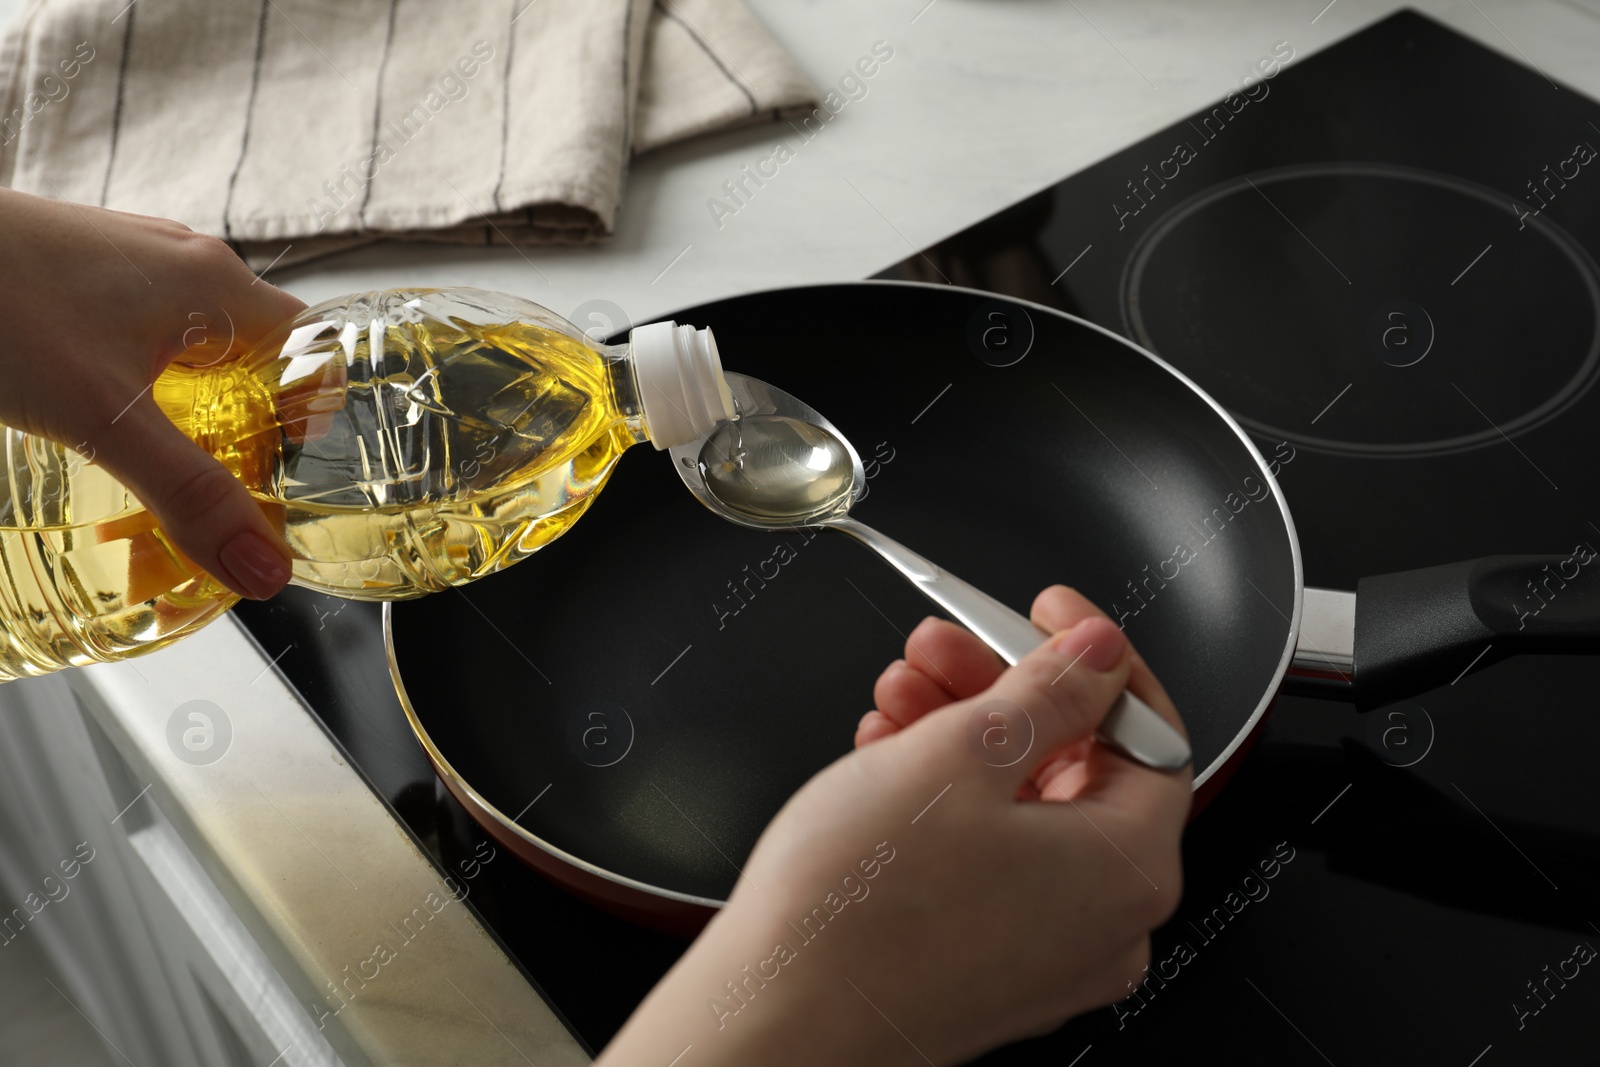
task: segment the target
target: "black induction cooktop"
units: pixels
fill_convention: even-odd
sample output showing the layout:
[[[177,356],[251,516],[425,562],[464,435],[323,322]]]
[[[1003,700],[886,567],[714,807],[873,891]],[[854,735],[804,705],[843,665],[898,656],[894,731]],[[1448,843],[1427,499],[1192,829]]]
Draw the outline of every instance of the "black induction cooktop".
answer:
[[[1600,375],[1600,105],[1415,13],[1401,12],[1310,58],[1296,55],[1294,42],[1264,43],[1262,62],[1221,102],[884,271],[880,276],[986,288],[1076,313],[1146,345],[1212,393],[1270,454],[1293,455],[1278,474],[1298,524],[1309,584],[1349,589],[1358,576],[1499,552],[1561,552],[1600,544],[1595,447]],[[1593,657],[1505,660],[1418,699],[1363,715],[1339,702],[1283,696],[1244,769],[1187,833],[1185,903],[1155,938],[1150,977],[1124,1002],[983,1058],[983,1064],[1136,1064],[1196,1056],[1243,1064],[1594,1063],[1600,975],[1600,790],[1591,767],[1600,742]],[[372,784],[445,870],[469,859],[487,838],[439,785],[393,696],[376,608],[291,590],[268,604],[241,604],[237,614]],[[469,902],[587,1045],[601,1048],[684,946],[579,903],[503,854],[476,878]]]

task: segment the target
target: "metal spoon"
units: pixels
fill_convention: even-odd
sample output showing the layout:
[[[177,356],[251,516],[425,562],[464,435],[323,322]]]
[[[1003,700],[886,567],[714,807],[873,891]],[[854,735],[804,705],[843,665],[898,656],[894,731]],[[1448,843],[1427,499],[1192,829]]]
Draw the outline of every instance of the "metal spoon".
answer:
[[[849,515],[850,507],[865,494],[866,478],[860,457],[841,432],[818,412],[783,391],[746,375],[726,374],[738,416],[695,441],[669,449],[676,469],[694,496],[714,512],[737,524],[770,531],[822,526],[842,531],[874,550],[934,602],[951,614],[1012,665],[1048,637],[1021,614]],[[1177,770],[1190,762],[1189,744],[1163,719],[1133,694],[1124,691],[1106,717],[1096,737],[1106,745],[1141,764],[1163,770]]]

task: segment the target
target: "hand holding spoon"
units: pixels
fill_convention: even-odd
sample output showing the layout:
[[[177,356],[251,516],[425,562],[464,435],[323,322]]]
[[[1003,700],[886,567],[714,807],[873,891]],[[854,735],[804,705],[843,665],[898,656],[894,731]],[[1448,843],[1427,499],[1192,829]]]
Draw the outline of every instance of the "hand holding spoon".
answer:
[[[860,457],[844,436],[818,412],[788,394],[756,379],[732,373],[726,375],[739,415],[698,440],[670,449],[675,468],[695,497],[713,511],[736,524],[767,530],[792,530],[806,526],[838,529],[868,546],[993,649],[1008,664],[1014,664],[1048,637],[1024,616],[849,515],[850,508],[865,492],[866,478]],[[1109,711],[1096,738],[1129,758],[1156,769],[1177,770],[1190,762],[1190,746],[1167,722],[1134,695],[1125,691]]]

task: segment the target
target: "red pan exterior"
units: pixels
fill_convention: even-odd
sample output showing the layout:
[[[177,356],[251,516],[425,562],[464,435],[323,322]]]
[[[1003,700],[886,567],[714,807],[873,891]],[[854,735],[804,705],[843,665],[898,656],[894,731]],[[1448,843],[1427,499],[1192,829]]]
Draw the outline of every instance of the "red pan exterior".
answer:
[[[462,785],[456,775],[434,758],[430,750],[429,759],[445,786],[484,830],[498,843],[546,878],[594,906],[626,920],[671,935],[692,940],[716,913],[716,909],[651,893],[598,876],[535,845],[506,826],[501,816]]]
[[[1261,734],[1269,716],[1276,707],[1277,699],[1276,694],[1263,713],[1248,730],[1233,753],[1226,759],[1208,779],[1196,788],[1193,795],[1189,817],[1191,823],[1202,813],[1222,790],[1242,764]]]

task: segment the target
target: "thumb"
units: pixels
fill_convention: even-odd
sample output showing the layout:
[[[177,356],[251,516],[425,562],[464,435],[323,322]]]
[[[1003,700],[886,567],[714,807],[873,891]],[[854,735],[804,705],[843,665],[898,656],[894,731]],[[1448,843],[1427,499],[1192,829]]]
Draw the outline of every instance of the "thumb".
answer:
[[[139,499],[182,553],[241,596],[265,600],[281,590],[291,576],[291,554],[279,533],[244,486],[226,467],[184,435],[146,393],[102,432],[89,440],[97,461]]]
[[[988,702],[998,709],[1008,705],[1021,713],[1017,724],[1011,728],[1015,736],[1019,727],[1026,729],[1027,753],[1006,764],[1009,773],[999,787],[1010,793],[1023,785],[1048,757],[1093,734],[1127,684],[1131,665],[1127,639],[1121,630],[1104,616],[1094,615],[1051,638],[1005,672],[978,702]]]

